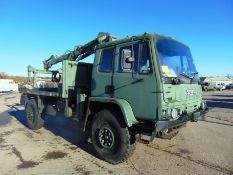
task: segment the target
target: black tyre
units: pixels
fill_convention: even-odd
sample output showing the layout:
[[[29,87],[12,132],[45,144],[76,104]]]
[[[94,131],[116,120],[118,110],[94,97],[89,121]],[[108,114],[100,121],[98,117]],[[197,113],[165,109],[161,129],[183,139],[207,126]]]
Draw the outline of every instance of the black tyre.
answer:
[[[128,129],[120,119],[116,113],[108,110],[102,110],[94,115],[94,116],[91,127],[91,134],[92,142],[98,156],[102,159],[113,164],[117,164],[123,162],[132,155],[135,149],[136,141],[135,142],[135,137],[131,137]]]
[[[35,99],[31,99],[27,102],[26,107],[26,114],[27,126],[31,129],[36,130],[41,128],[42,126],[43,128],[44,122],[44,118],[43,120],[42,115],[39,115],[38,111],[38,107],[36,102]]]
[[[179,129],[181,128],[168,128],[170,129],[166,129],[162,131],[158,132],[157,137],[164,139],[169,139],[170,140],[174,137],[179,133]]]

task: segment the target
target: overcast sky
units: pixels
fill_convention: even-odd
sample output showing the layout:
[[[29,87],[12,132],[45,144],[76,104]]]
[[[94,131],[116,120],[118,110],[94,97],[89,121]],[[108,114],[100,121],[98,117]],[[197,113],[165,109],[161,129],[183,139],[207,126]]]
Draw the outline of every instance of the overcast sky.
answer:
[[[130,35],[141,34],[145,32],[149,32],[162,34],[170,36],[187,44],[191,49],[198,72],[203,76],[214,75],[222,75],[233,74],[233,1],[231,0],[168,0],[131,0],[115,0],[98,1],[92,0],[79,1],[59,0],[0,0],[0,72],[6,72],[12,75],[27,75],[26,69],[28,64],[30,64],[37,68],[42,68],[42,61],[48,58],[52,54],[63,54],[67,50],[71,50],[77,45],[84,44],[94,38],[100,31],[109,32],[115,34],[120,38]]]

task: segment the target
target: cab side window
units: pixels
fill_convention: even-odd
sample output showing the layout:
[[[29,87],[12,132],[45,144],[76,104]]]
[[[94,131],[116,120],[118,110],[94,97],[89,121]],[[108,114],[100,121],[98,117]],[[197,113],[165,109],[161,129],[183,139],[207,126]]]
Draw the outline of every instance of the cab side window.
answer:
[[[112,72],[113,67],[114,51],[116,49],[112,48],[110,48],[102,50],[101,59],[100,57],[99,71],[102,72]]]
[[[150,58],[149,48],[147,43],[143,43],[142,45],[141,43],[141,53],[140,62],[140,66],[139,73],[143,74],[147,74],[150,73],[151,69],[151,65]]]
[[[132,45],[127,46],[123,47],[122,46],[119,50],[119,54],[118,71],[121,72],[131,72],[132,70],[132,65],[133,67],[134,72],[137,72],[138,68],[138,58],[139,48],[139,44],[134,44],[133,47],[133,55],[132,52]],[[133,63],[127,63],[127,61],[125,59],[124,54],[128,53],[126,52],[130,53],[130,56],[133,57],[134,61]]]

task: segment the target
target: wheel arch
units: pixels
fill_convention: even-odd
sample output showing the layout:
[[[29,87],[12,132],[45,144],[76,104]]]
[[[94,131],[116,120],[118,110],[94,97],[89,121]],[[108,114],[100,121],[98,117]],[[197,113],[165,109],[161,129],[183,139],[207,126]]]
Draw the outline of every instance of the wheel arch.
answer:
[[[131,127],[134,124],[138,122],[135,117],[132,109],[130,105],[127,101],[123,99],[119,99],[104,97],[90,97],[88,100],[87,110],[85,118],[84,128],[84,132],[86,130],[89,125],[91,120],[92,120],[94,114],[99,111],[105,109],[113,110],[113,111],[122,114],[119,116],[123,116],[120,118],[123,120],[127,127]]]

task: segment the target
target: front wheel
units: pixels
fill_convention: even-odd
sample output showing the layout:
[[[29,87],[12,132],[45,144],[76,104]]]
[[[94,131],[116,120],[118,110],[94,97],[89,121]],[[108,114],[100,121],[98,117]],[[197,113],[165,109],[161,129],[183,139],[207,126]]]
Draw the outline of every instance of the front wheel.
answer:
[[[119,115],[114,112],[107,110],[102,110],[94,115],[93,118],[91,129],[91,136],[93,145],[99,157],[104,160],[113,164],[117,164],[123,162],[132,155],[132,154],[135,149],[135,140],[134,138],[130,136],[128,128],[124,124],[121,120],[120,121]]]

